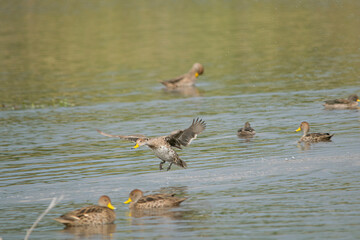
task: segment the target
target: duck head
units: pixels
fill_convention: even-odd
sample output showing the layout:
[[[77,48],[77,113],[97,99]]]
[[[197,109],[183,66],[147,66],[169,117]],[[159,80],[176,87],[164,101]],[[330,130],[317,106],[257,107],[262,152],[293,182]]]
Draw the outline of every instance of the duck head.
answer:
[[[353,94],[349,96],[348,99],[350,102],[360,102],[360,101],[359,97],[355,94]]]
[[[250,123],[248,122],[246,122],[244,126],[245,129],[247,129],[251,128]]]
[[[190,71],[194,73],[196,78],[197,76],[198,78],[198,76],[203,74],[204,70],[204,69],[203,65],[199,63],[195,63],[192,67]]]
[[[136,145],[132,148],[135,149],[146,144],[149,139],[147,138],[140,138],[136,140]]]
[[[98,205],[103,207],[107,207],[113,210],[116,209],[111,203],[111,201],[109,197],[105,195],[104,195],[100,197],[98,201]]]
[[[142,191],[138,189],[135,189],[131,191],[129,195],[129,199],[123,203],[127,204],[131,203],[135,203],[143,196],[143,192]]]
[[[310,129],[309,124],[308,122],[304,121],[300,124],[300,125],[298,129],[294,130],[297,132],[302,130],[304,133],[304,135],[308,133]]]

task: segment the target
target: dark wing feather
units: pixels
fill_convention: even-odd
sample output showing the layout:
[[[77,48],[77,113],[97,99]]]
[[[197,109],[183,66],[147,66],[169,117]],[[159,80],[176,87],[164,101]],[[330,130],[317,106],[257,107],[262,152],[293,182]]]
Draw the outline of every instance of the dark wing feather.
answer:
[[[173,131],[170,135],[166,137],[166,140],[170,145],[179,149],[182,149],[181,144],[178,139],[179,139],[179,138],[184,131],[182,130],[175,130],[177,131]]]
[[[247,127],[245,128],[241,128],[237,131],[240,132],[244,132],[242,131],[248,132],[252,132],[255,130],[251,127]]]
[[[96,131],[98,132],[102,135],[109,137],[121,138],[122,139],[131,141],[135,142],[140,138],[145,138],[145,136],[143,135],[113,135],[105,133],[99,130]]]
[[[192,140],[196,138],[197,135],[204,131],[206,127],[206,123],[202,119],[196,118],[198,119],[193,119],[192,125],[188,128],[184,130],[179,130],[175,131],[168,136],[166,138],[170,145],[174,147],[181,148],[181,146],[188,146],[191,142]]]
[[[137,201],[137,203],[145,203],[157,201],[164,199],[168,199],[169,198],[174,197],[174,194],[152,194],[154,195],[150,195],[144,196]]]
[[[75,215],[75,216],[80,218],[87,214],[97,213],[101,213],[102,212],[106,209],[105,207],[97,206],[94,205],[94,206],[83,207],[83,208],[76,210],[73,211],[68,213],[68,214]]]
[[[335,134],[325,133],[309,133],[305,136],[313,140],[314,141],[327,141],[331,139],[331,137]]]
[[[315,137],[321,137],[330,136],[330,134],[328,133],[310,133],[306,134],[306,136]]]
[[[70,222],[79,220],[83,218],[88,216],[88,214],[99,213],[103,212],[105,208],[104,207],[96,206],[95,205],[93,206],[83,207],[83,208],[72,211],[65,214],[59,217],[62,219]]]
[[[173,84],[178,82],[182,80],[185,76],[186,75],[182,75],[178,77],[173,79],[162,81],[161,83],[165,85],[169,84]]]
[[[348,100],[344,99],[337,99],[333,100],[328,100],[324,102],[327,104],[333,105],[338,104],[348,104],[349,102]]]

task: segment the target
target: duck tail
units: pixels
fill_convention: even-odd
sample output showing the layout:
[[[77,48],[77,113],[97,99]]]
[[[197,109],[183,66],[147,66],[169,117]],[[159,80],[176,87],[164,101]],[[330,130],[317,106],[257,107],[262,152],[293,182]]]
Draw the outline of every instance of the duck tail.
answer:
[[[160,83],[169,88],[171,88],[173,84],[172,84],[167,81],[161,81]]]
[[[178,199],[176,203],[176,206],[180,205],[181,203],[187,199],[188,198],[180,198],[182,199]]]
[[[73,224],[76,220],[80,220],[80,218],[72,214],[65,214],[57,218],[54,218],[54,220],[64,224],[67,225],[65,226]]]
[[[64,224],[67,225],[67,224],[71,224],[73,221],[67,219],[59,218],[54,218],[54,220]]]
[[[160,83],[164,85],[165,87],[169,89],[173,89],[176,88],[176,85],[170,82],[169,81],[169,80],[165,81],[161,81]]]
[[[186,162],[179,158],[178,157],[178,161],[176,162],[176,166],[177,165],[183,168],[187,168],[187,166]]]

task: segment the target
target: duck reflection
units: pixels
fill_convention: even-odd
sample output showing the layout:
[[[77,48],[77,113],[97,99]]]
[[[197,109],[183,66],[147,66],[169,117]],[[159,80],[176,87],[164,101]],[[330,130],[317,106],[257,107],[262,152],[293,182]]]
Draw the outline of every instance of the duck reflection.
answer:
[[[128,216],[135,218],[152,217],[159,217],[166,218],[170,220],[178,220],[183,218],[183,211],[177,211],[173,209],[169,208],[163,208],[161,209],[130,209],[128,213]]]
[[[98,239],[113,239],[113,238],[112,234],[115,233],[116,229],[116,224],[106,224],[102,225],[93,225],[83,226],[71,227],[67,227],[62,231],[66,233],[72,234],[74,235],[74,239],[86,237],[93,237],[98,235],[99,236],[95,238]]]
[[[307,151],[311,149],[311,143],[307,142],[303,142],[305,143],[298,143],[297,146],[300,150],[305,151]]]
[[[179,95],[185,97],[197,97],[201,95],[200,91],[197,87],[193,86],[189,86],[185,87],[180,87],[173,89],[166,88],[162,90],[168,94]]]
[[[307,151],[311,149],[311,144],[310,142],[306,142],[300,143],[298,141],[297,146],[298,148],[303,151]]]
[[[238,136],[239,140],[241,139],[245,142],[251,142],[251,140],[255,137],[253,136]]]
[[[238,135],[238,137],[239,141],[244,142],[251,142],[253,140],[254,136],[248,135],[250,136],[246,136]]]

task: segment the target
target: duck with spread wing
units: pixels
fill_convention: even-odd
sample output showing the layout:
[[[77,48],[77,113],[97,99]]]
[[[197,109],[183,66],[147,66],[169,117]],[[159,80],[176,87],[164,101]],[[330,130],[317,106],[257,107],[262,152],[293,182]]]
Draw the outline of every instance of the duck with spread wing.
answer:
[[[187,166],[186,162],[181,159],[173,148],[182,149],[182,146],[186,146],[190,145],[193,140],[197,137],[197,135],[204,131],[206,127],[206,123],[202,119],[198,118],[193,120],[191,126],[184,130],[179,130],[173,131],[170,135],[151,138],[146,137],[142,135],[113,135],[105,133],[99,130],[96,131],[103,135],[109,137],[114,137],[135,142],[137,144],[132,148],[137,148],[141,146],[146,145],[153,150],[154,154],[163,161],[160,162],[160,170],[162,170],[164,162],[169,162],[170,164],[167,170],[171,169],[172,163],[185,169]]]

